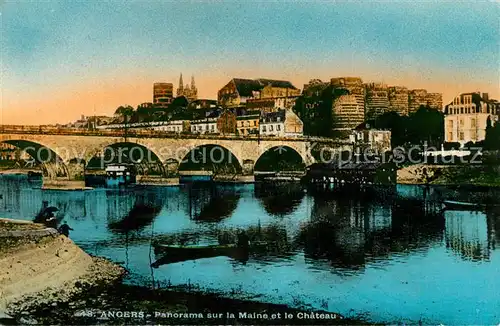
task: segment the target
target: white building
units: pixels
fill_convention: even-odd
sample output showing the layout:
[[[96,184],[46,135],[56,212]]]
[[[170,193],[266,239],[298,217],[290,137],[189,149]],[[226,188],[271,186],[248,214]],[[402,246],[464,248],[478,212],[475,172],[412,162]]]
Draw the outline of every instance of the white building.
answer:
[[[125,124],[115,124],[101,125],[96,127],[101,130],[108,129],[122,129],[126,128],[133,129],[143,129],[157,131],[161,131],[175,133],[179,133],[189,131],[189,121],[185,120],[172,120],[168,121],[163,121],[145,122]]]
[[[216,117],[209,117],[204,119],[192,120],[190,123],[191,133],[206,134],[210,134],[210,133],[214,134],[219,132],[217,124],[218,118]]]
[[[272,112],[262,115],[259,124],[259,131],[260,135],[267,136],[287,137],[302,136],[303,134],[303,123],[297,115],[290,109],[286,109],[284,110],[280,110],[276,112]]]
[[[367,148],[374,150],[381,154],[391,150],[391,131],[387,130],[383,130],[370,128],[370,124],[363,123],[353,130],[349,136],[350,141],[355,144],[363,145]]]
[[[482,93],[477,92],[473,93],[466,93],[460,94],[449,104],[445,106],[445,142],[457,142],[463,145],[468,142],[477,142],[485,139],[487,122],[489,117],[493,126],[499,119],[500,109],[500,104],[496,101],[488,99],[488,93]]]

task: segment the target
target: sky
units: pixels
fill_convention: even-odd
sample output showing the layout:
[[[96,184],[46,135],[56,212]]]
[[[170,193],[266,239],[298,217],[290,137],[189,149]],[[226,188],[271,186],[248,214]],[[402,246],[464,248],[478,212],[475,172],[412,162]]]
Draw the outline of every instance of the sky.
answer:
[[[268,78],[291,80],[300,90],[310,79],[319,78],[325,80],[341,76],[359,76],[366,82],[381,82],[413,88],[425,88],[432,92],[442,92],[445,104],[460,92],[480,91],[489,93],[491,98],[500,98],[500,3],[495,1],[473,2],[403,1],[200,1],[55,1],[0,1],[1,107],[1,124],[30,124],[65,123],[76,120],[82,115],[111,115],[118,106],[128,104],[135,107],[140,103],[152,101],[152,83],[157,82],[172,82],[176,89],[181,71],[186,84],[194,74],[200,98],[216,98],[218,90],[233,78]]]

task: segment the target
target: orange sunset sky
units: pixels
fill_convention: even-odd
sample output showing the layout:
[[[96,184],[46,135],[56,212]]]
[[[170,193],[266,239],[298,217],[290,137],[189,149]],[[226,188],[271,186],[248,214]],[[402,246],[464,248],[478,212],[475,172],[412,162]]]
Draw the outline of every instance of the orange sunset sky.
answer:
[[[88,2],[78,3],[40,2],[36,3],[6,3],[1,8],[2,36],[0,40],[2,60],[1,120],[3,124],[34,124],[65,123],[76,120],[81,115],[111,115],[118,106],[128,104],[136,107],[139,103],[152,101],[152,83],[157,82],[172,82],[176,89],[181,71],[186,84],[195,75],[200,98],[216,99],[218,90],[233,77],[287,79],[300,89],[311,79],[319,78],[325,81],[338,76],[359,76],[366,82],[381,82],[442,93],[445,105],[459,92],[481,91],[489,93],[491,98],[500,99],[500,46],[499,5],[494,3],[464,3],[453,5],[440,3],[412,4],[404,2],[359,4],[353,3],[304,2],[288,3],[285,8],[279,2],[254,4],[244,2],[198,3],[145,2],[115,6],[111,3]]]

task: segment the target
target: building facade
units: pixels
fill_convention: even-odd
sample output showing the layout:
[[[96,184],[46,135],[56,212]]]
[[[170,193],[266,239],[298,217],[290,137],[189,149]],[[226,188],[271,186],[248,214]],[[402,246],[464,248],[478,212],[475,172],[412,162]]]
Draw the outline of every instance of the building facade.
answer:
[[[292,107],[296,98],[300,95],[300,91],[289,81],[274,80],[261,78],[257,79],[250,79],[234,78],[218,91],[218,101],[219,105],[230,108],[241,106],[246,106],[246,103],[253,101],[257,101],[256,106],[260,105],[259,100],[270,100],[274,101],[274,108],[288,108]],[[253,107],[249,109],[258,109]]]
[[[208,117],[204,119],[192,120],[190,121],[190,125],[191,133],[200,134],[217,134],[219,133],[218,126],[218,117]]]
[[[488,120],[494,125],[499,119],[500,110],[498,102],[489,99],[488,94],[484,93],[475,92],[473,93],[463,93],[454,98],[452,102],[445,106],[445,142],[457,142],[463,145],[468,142],[477,142],[485,139]]]
[[[363,149],[369,149],[378,154],[382,154],[386,152],[391,150],[391,131],[387,130],[383,130],[375,129],[371,128],[369,124],[363,123],[353,130],[349,136],[350,141],[357,146],[361,147]]]
[[[264,136],[290,137],[303,136],[303,123],[297,115],[290,109],[285,109],[274,112],[267,113],[262,115],[260,119],[259,126],[259,133]]]
[[[389,90],[386,84],[379,83],[370,83],[365,85],[366,89],[365,94],[365,119],[370,120],[375,119],[389,110]]]
[[[395,112],[402,116],[407,116],[409,109],[409,92],[406,87],[398,86],[392,86],[388,88],[388,96],[389,104],[388,111]]]
[[[153,104],[157,107],[166,108],[172,103],[173,99],[173,84],[171,83],[154,83],[153,86]]]
[[[191,82],[190,86],[189,84],[184,85],[183,82],[183,77],[181,72],[179,80],[179,85],[176,93],[177,97],[183,96],[190,102],[194,101],[198,99],[198,91],[196,87],[195,82],[194,76],[191,77]]]
[[[356,100],[358,106],[364,113],[365,109],[365,98],[366,94],[365,85],[360,77],[338,77],[334,78],[331,78],[330,83],[333,88],[340,88],[348,90],[350,95],[353,95]]]
[[[236,115],[232,112],[229,110],[225,110],[219,114],[217,121],[217,129],[220,134],[225,135],[236,134]]]
[[[261,112],[259,111],[250,111],[245,114],[238,116],[236,119],[236,126],[238,135],[246,136],[253,135],[259,135],[259,123]]]
[[[347,131],[351,130],[360,124],[364,122],[364,118],[365,116],[363,106],[359,105],[359,101],[355,95],[340,95],[333,103],[333,114],[335,122],[334,129],[338,131]]]

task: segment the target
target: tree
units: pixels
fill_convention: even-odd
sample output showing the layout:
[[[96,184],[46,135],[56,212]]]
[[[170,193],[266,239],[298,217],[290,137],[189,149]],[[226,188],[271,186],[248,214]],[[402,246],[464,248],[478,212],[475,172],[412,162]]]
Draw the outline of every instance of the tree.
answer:
[[[500,122],[497,121],[493,127],[490,117],[488,117],[484,145],[485,149],[490,150],[500,150]]]
[[[392,147],[401,146],[408,142],[407,131],[407,117],[402,117],[396,112],[390,111],[392,112],[387,112],[376,118],[374,125],[375,129],[390,130],[391,132],[391,143]]]

